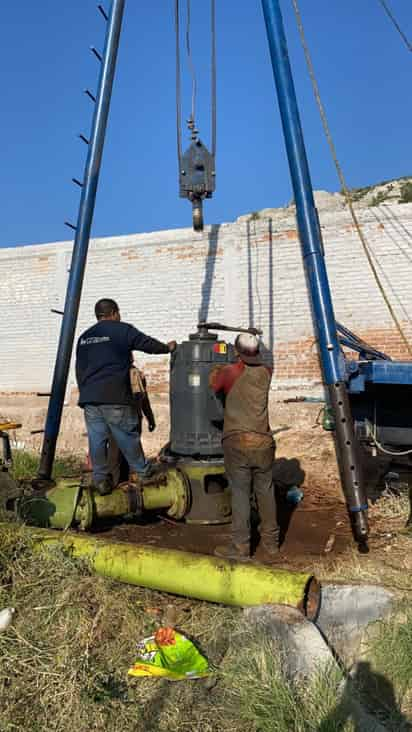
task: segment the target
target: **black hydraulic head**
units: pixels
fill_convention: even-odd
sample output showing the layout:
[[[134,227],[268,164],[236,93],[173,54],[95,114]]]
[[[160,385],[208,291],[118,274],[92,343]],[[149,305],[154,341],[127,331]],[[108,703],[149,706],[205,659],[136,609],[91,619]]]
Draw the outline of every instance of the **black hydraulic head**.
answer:
[[[195,139],[180,160],[179,185],[180,197],[187,198],[192,202],[193,212],[193,227],[195,231],[203,231],[203,199],[211,197],[215,189],[215,156],[211,154],[199,139]]]

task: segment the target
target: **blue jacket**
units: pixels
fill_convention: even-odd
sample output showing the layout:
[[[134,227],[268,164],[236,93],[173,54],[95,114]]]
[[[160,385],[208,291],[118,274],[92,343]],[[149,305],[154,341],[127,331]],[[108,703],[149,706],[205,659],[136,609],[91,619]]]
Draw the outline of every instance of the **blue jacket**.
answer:
[[[140,351],[151,354],[166,354],[170,352],[167,345],[142,333],[133,326],[121,321],[101,320],[83,333],[78,340],[76,351],[76,376],[79,389],[79,405],[92,404],[130,404],[132,400],[130,384],[129,371],[132,361],[132,351]]]

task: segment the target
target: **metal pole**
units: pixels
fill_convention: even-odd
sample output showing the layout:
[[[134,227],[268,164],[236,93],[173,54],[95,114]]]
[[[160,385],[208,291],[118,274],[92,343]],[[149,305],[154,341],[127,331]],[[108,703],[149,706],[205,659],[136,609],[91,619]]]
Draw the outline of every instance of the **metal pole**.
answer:
[[[102,155],[115,71],[125,0],[113,0],[108,20],[105,47],[101,65],[101,69],[88,153],[85,170],[70,271],[60,337],[56,359],[41,456],[38,478],[47,480],[51,477],[69,370],[86,262]]]
[[[297,220],[303,260],[324,381],[328,389],[329,397],[336,419],[335,445],[340,474],[355,539],[365,548],[368,534],[367,511],[367,502],[361,475],[357,441],[354,432],[352,416],[345,381],[345,366],[337,335],[336,324],[324,256],[322,237],[315,203],[294,85],[279,0],[262,0],[263,10],[287,153],[296,206]]]

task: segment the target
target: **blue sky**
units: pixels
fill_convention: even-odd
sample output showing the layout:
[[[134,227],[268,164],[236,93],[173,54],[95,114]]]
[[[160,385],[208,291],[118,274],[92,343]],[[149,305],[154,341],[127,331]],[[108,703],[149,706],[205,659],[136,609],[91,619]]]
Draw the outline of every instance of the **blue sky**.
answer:
[[[103,47],[104,23],[93,0],[17,0],[2,7],[0,55],[0,79],[3,101],[0,122],[1,157],[0,174],[0,247],[70,239],[64,220],[76,221],[80,190],[70,182],[72,177],[82,178],[86,146],[75,137],[78,132],[89,134],[92,106],[81,90],[96,87],[98,64],[88,46]],[[188,226],[192,223],[190,204],[178,198],[176,153],[173,0],[127,1],[115,84],[92,233],[96,237]],[[301,0],[301,9],[317,75],[337,148],[350,186],[360,186],[411,173],[412,58],[377,0]],[[212,201],[205,202],[206,223],[229,221],[246,212],[286,204],[292,196],[260,1],[217,0],[218,122],[217,190]],[[314,187],[333,191],[339,189],[314,102],[290,0],[281,0]],[[199,78],[198,125],[207,144],[209,128],[209,60],[207,3],[192,0],[194,56]],[[412,6],[408,0],[390,0],[391,7],[408,37],[412,38]],[[185,114],[189,113],[189,86],[185,84],[186,97]]]

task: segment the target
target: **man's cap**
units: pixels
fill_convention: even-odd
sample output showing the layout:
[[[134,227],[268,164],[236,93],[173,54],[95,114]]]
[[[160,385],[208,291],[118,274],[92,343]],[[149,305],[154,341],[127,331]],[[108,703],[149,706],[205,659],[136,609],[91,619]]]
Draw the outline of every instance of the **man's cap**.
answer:
[[[245,363],[251,365],[262,365],[262,360],[260,352],[258,338],[254,335],[247,333],[240,333],[235,340],[235,348],[241,359]]]

